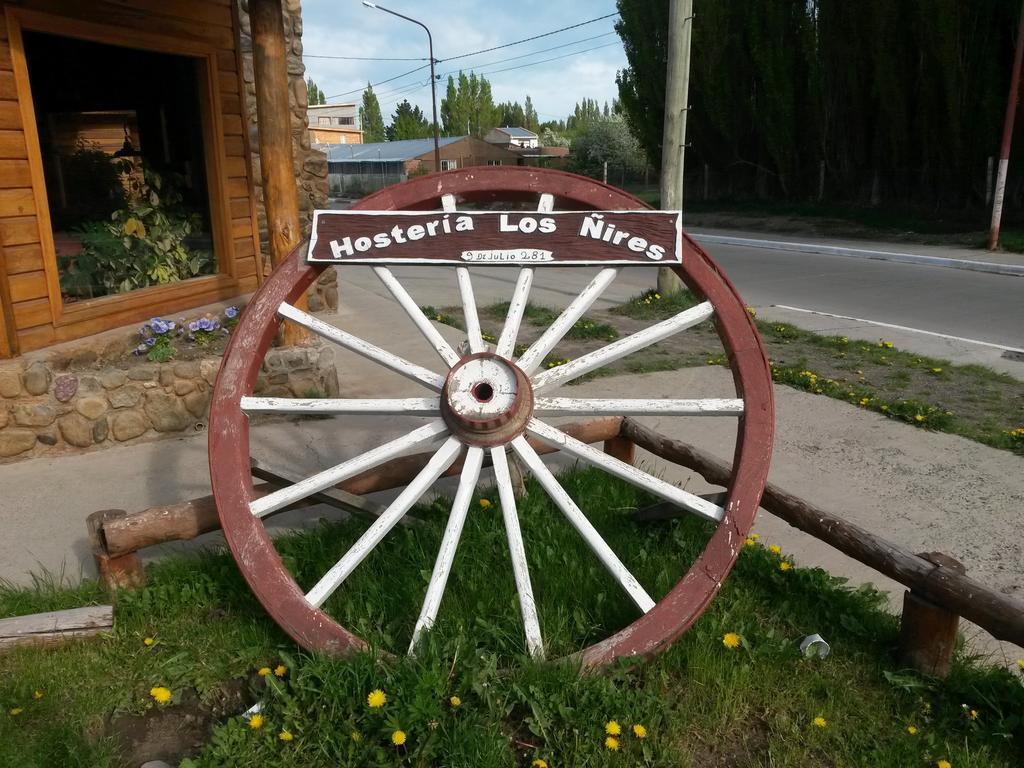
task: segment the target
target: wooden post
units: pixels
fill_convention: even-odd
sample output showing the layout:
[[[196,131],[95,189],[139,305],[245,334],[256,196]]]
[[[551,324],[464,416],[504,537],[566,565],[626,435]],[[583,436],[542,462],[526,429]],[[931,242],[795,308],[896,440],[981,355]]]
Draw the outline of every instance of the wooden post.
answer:
[[[919,590],[912,588],[905,593],[898,650],[901,661],[921,673],[943,679],[948,676],[956,644],[960,617],[955,613],[934,603],[921,595]],[[955,559],[941,553],[920,553],[918,556],[942,568],[950,569],[962,575],[966,572],[965,567]]]
[[[285,41],[281,0],[250,0],[249,7],[253,46],[253,57],[263,195],[267,222],[271,261],[275,268],[300,242],[302,237],[292,148],[291,115]],[[284,345],[300,344],[310,339],[309,332],[293,323],[285,323],[282,338]],[[304,310],[308,307],[304,296],[295,304]]]
[[[635,458],[635,444],[631,441],[620,436],[617,436],[605,441],[603,445],[604,453],[628,464],[633,465]]]
[[[144,582],[144,571],[138,555],[134,552],[112,556],[108,551],[103,529],[105,522],[126,517],[127,513],[123,510],[100,510],[87,516],[87,529],[97,569],[99,582],[108,590],[141,586]]]

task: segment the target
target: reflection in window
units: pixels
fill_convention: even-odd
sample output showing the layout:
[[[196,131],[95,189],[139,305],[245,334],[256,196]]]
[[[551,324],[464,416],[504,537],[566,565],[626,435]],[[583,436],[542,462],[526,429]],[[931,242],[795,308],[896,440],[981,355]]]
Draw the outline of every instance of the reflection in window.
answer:
[[[199,92],[203,71],[198,59],[120,47],[26,31],[24,39],[63,299],[66,304],[215,273]]]

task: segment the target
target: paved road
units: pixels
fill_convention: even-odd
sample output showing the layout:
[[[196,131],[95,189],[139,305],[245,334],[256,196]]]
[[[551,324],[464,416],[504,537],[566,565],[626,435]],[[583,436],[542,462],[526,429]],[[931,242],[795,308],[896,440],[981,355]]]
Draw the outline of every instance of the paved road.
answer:
[[[798,253],[720,245],[708,246],[709,252],[723,267],[750,305],[785,305],[894,324],[1024,349],[1024,278],[939,267],[905,264],[848,257]],[[905,245],[897,250],[908,250]]]

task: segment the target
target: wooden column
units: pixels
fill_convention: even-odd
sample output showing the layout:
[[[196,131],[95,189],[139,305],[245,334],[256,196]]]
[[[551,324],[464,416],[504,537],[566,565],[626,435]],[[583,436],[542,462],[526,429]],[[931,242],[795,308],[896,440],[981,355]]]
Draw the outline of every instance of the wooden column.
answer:
[[[253,56],[263,196],[268,228],[271,262],[276,267],[300,242],[302,237],[292,148],[289,82],[281,0],[250,0],[249,8],[253,45]],[[309,341],[309,335],[304,329],[291,323],[285,323],[282,342],[288,346]],[[306,300],[303,296],[297,306],[306,309]]]
[[[959,624],[959,615],[927,599],[917,590],[912,588],[905,593],[904,598],[899,645],[899,655],[902,661],[914,669],[925,674],[943,679],[948,677],[957,640]],[[949,569],[962,576],[967,571],[960,562],[942,553],[919,553],[918,556],[939,567]]]

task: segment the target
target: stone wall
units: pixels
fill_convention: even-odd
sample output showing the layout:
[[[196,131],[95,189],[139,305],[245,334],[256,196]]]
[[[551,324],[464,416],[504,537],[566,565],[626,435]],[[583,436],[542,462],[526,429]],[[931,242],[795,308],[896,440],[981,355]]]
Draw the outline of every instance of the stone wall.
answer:
[[[308,129],[307,96],[304,65],[302,59],[302,24],[300,0],[282,0],[288,72],[290,81],[289,100],[291,111],[293,159],[299,197],[300,214],[304,227],[304,234],[308,234],[314,208],[326,208],[328,195],[327,160],[323,153],[311,148]],[[251,28],[248,13],[248,0],[238,0],[240,29],[239,44],[243,59],[242,67],[248,132],[255,187],[262,254],[268,254],[267,222],[263,202],[263,198],[252,52]],[[331,286],[337,281],[334,268],[327,268],[310,292],[310,304],[317,304],[319,309],[332,310],[337,308],[337,290]]]
[[[219,356],[157,364],[140,359],[78,367],[61,356],[36,355],[0,364],[0,462],[57,454],[73,450],[101,447],[205,431],[211,395],[221,361]],[[333,350],[323,347],[277,348],[268,352],[253,393],[279,397],[329,397],[338,395],[338,383],[333,361]]]

